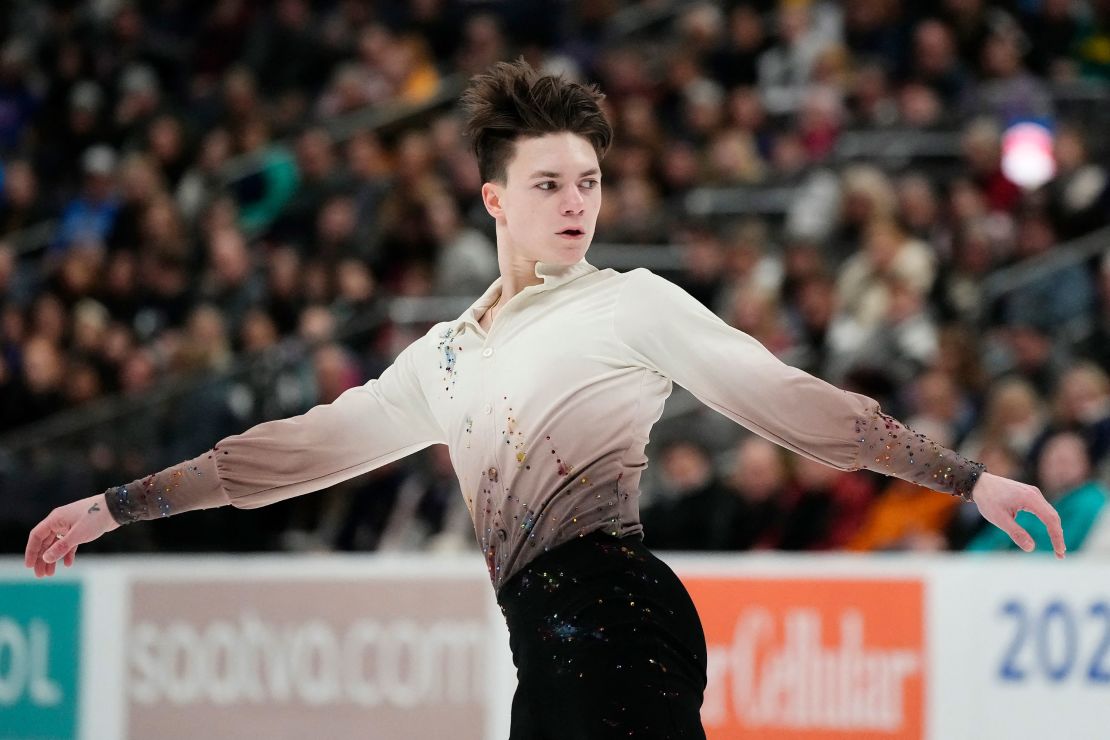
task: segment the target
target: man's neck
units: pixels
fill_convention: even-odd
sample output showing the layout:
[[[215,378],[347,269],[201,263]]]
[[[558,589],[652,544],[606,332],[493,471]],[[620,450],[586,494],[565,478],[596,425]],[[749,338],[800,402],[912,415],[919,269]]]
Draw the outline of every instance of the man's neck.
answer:
[[[514,296],[526,287],[540,284],[544,281],[535,274],[536,261],[520,258],[513,254],[511,248],[498,248],[498,260],[501,277],[501,297],[498,305],[503,306]]]

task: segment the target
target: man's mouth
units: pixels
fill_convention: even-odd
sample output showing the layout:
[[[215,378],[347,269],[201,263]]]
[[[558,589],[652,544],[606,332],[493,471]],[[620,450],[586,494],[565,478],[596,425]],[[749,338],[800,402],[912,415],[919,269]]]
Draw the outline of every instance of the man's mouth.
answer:
[[[576,239],[585,236],[585,231],[577,228],[568,228],[556,234],[562,237],[572,239]]]

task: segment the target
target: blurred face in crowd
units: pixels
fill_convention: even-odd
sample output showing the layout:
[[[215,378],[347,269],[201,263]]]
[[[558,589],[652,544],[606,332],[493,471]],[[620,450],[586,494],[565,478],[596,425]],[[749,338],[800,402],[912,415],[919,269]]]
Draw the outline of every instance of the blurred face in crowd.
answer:
[[[1049,439],[1039,455],[1038,475],[1043,493],[1050,499],[1077,487],[1088,480],[1090,473],[1090,462],[1085,444],[1080,436],[1073,433],[1061,433]]]
[[[681,493],[699,488],[707,483],[712,474],[712,464],[704,450],[693,444],[679,442],[667,448],[664,453],[662,465],[664,474],[670,485],[676,492]]]
[[[44,394],[56,390],[63,377],[63,365],[61,356],[55,345],[48,340],[37,337],[29,340],[24,347],[23,360],[23,371],[25,383],[31,392],[37,394]]]
[[[1057,391],[1058,415],[1067,423],[1077,422],[1093,424],[1110,415],[1110,384],[1105,373],[1094,363],[1083,363],[1069,369],[1062,378]]]
[[[1082,136],[1077,130],[1065,128],[1057,134],[1054,144],[1054,151],[1058,166],[1061,172],[1072,172],[1085,163],[1087,157],[1085,144]]]
[[[739,444],[736,454],[736,461],[732,477],[732,485],[743,498],[752,501],[763,501],[772,498],[786,482],[786,472],[781,455],[773,444],[761,438],[748,438]]]
[[[507,165],[505,183],[489,182],[482,187],[483,200],[487,210],[495,220],[499,247],[505,248],[510,259],[531,262],[538,261],[563,266],[575,264],[583,258],[591,243],[601,203],[601,174],[596,152],[588,140],[574,133],[562,132],[538,137],[520,138],[516,141],[514,155]]]
[[[897,256],[904,242],[904,236],[896,224],[891,221],[882,219],[875,219],[867,228],[865,239],[865,246],[869,257],[876,268],[883,270],[889,268],[892,263]]]
[[[1009,450],[1005,446],[997,444],[989,444],[984,446],[979,456],[980,460],[992,474],[1009,478],[1015,478],[1021,474],[1021,467],[1019,459]]]
[[[4,175],[4,191],[7,201],[17,208],[27,208],[32,206],[38,195],[37,179],[31,166],[26,161],[16,160],[6,165]]]
[[[915,59],[918,70],[927,76],[936,76],[947,72],[956,63],[955,48],[949,31],[945,25],[937,20],[921,22],[916,29],[914,35]]]

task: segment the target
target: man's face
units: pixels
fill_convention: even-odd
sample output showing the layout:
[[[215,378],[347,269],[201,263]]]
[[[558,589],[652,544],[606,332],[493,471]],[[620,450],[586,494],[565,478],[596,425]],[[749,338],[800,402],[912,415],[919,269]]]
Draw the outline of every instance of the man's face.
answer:
[[[522,259],[566,266],[577,263],[584,257],[592,240],[601,202],[600,168],[594,148],[585,138],[570,132],[516,140],[514,155],[507,166],[505,183],[488,183],[482,188],[487,208],[508,235],[510,254]]]

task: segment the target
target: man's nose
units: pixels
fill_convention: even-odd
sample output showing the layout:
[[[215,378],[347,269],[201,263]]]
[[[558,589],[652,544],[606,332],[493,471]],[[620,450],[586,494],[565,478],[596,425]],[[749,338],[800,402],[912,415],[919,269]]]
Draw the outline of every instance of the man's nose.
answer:
[[[566,215],[573,215],[583,213],[585,200],[581,192],[576,188],[566,189],[567,194],[564,198],[562,205],[562,212]]]

